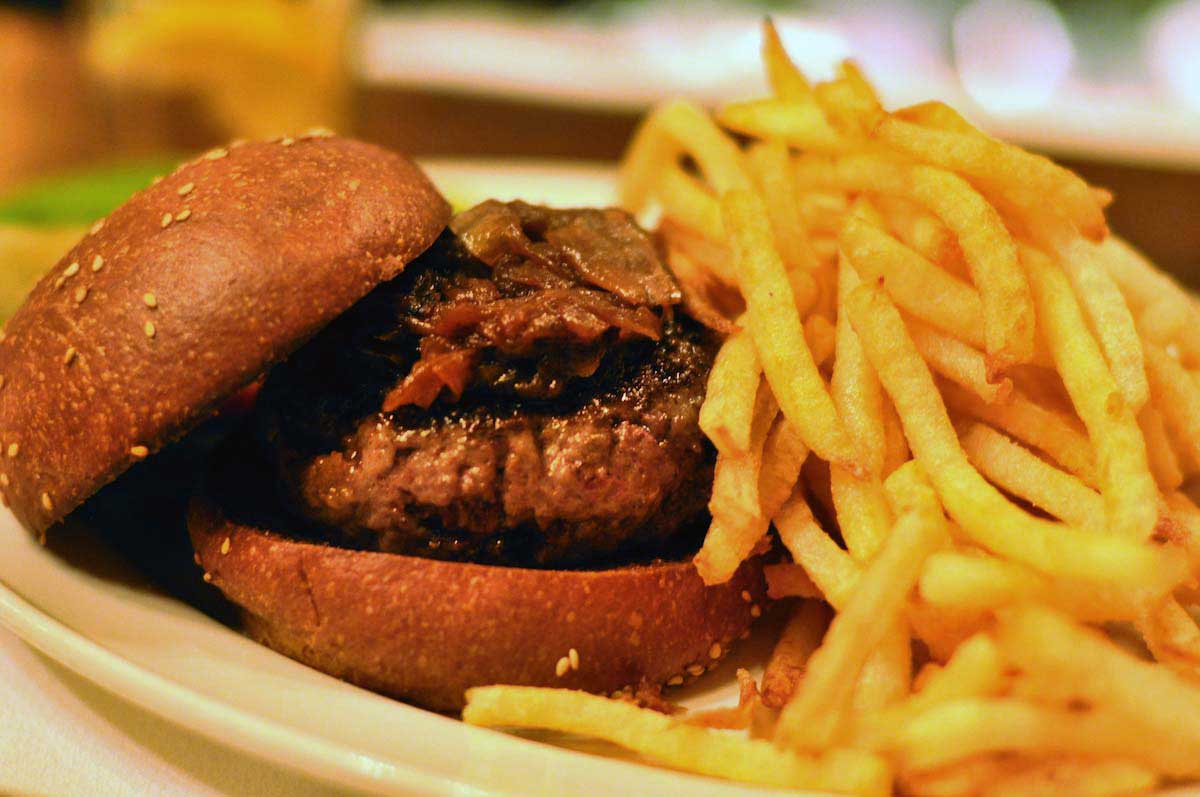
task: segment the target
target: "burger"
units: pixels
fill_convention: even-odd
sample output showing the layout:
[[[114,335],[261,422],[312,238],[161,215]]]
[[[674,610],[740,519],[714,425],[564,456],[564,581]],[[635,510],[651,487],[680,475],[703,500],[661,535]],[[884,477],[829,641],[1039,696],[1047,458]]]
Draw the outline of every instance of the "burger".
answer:
[[[617,209],[562,209],[489,201],[456,215],[414,163],[370,144],[319,134],[212,150],[141,192],[94,227],[33,290],[0,339],[0,495],[25,527],[42,537],[105,491],[225,418],[220,444],[207,447],[180,499],[200,575],[235,605],[243,631],[280,652],[347,681],[433,709],[458,710],[466,687],[491,683],[560,686],[609,693],[683,683],[713,667],[748,629],[763,591],[761,569],[752,559],[728,583],[706,587],[689,563],[707,526],[714,453],[698,428],[698,413],[719,337],[692,316],[654,238]]]

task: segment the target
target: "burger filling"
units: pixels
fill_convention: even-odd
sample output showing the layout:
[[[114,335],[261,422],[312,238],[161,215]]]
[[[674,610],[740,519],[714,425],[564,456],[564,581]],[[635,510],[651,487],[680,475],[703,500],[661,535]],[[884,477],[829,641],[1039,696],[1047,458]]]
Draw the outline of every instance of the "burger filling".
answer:
[[[433,247],[271,373],[256,404],[257,428],[287,506],[315,535],[339,545],[421,556],[527,566],[570,567],[663,555],[693,544],[705,526],[714,455],[696,424],[717,342],[712,334],[675,309],[681,293],[651,240],[626,213],[615,210],[561,210],[492,201],[458,215]]]

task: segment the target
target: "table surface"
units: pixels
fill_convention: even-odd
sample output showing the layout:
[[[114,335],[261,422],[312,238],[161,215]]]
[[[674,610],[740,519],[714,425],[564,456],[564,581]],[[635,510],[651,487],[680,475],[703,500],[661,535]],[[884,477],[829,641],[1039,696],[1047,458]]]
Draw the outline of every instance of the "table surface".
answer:
[[[0,795],[32,795],[120,797],[239,795],[303,797],[329,797],[350,794],[219,745],[149,713],[96,686],[33,650],[10,632],[0,626]]]

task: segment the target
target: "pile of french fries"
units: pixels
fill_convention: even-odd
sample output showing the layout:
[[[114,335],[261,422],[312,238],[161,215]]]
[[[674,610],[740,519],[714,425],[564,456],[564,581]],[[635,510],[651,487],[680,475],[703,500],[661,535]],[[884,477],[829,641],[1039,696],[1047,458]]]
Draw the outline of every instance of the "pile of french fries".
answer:
[[[658,212],[672,263],[694,311],[729,330],[710,379],[700,424],[718,451],[708,535],[694,563],[707,583],[720,583],[777,536],[791,560],[767,566],[770,595],[795,606],[759,684],[742,673],[742,702],[719,716],[671,718],[619,701],[564,691],[493,687],[471,691],[465,719],[479,724],[547,727],[605,738],[667,765],[711,775],[794,788],[868,795],[1129,795],[1200,777],[1200,510],[1184,487],[1200,473],[1200,303],[1106,228],[1108,194],[1046,159],[993,139],[938,102],[885,111],[871,86],[849,62],[834,80],[814,85],[793,65],[768,21],[762,47],[772,96],[707,112],[683,101],[663,105],[646,119],[621,166],[622,202],[635,213]]]

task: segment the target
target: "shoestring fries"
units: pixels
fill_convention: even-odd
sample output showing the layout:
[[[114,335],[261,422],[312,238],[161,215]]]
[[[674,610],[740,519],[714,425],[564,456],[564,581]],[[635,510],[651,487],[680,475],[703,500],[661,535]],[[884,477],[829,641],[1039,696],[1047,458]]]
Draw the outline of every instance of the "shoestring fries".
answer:
[[[846,62],[829,82],[812,82],[794,65],[770,21],[764,24],[763,57],[771,95],[708,110],[672,101],[648,115],[630,145],[619,174],[622,203],[657,223],[666,251],[684,257],[684,280],[717,296],[723,339],[699,418],[718,455],[710,527],[695,564],[708,584],[726,581],[743,561],[775,545],[765,570],[770,596],[788,616],[757,691],[743,672],[738,706],[688,723],[619,701],[572,692],[500,686],[471,691],[465,718],[478,724],[554,729],[606,739],[668,766],[735,780],[851,794],[954,795],[1131,795],[1200,776],[1200,510],[1189,491],[1200,470],[1200,301],[1108,230],[1104,211],[1113,196],[1052,161],[986,135],[944,104],[931,102],[889,111],[857,67]]]

